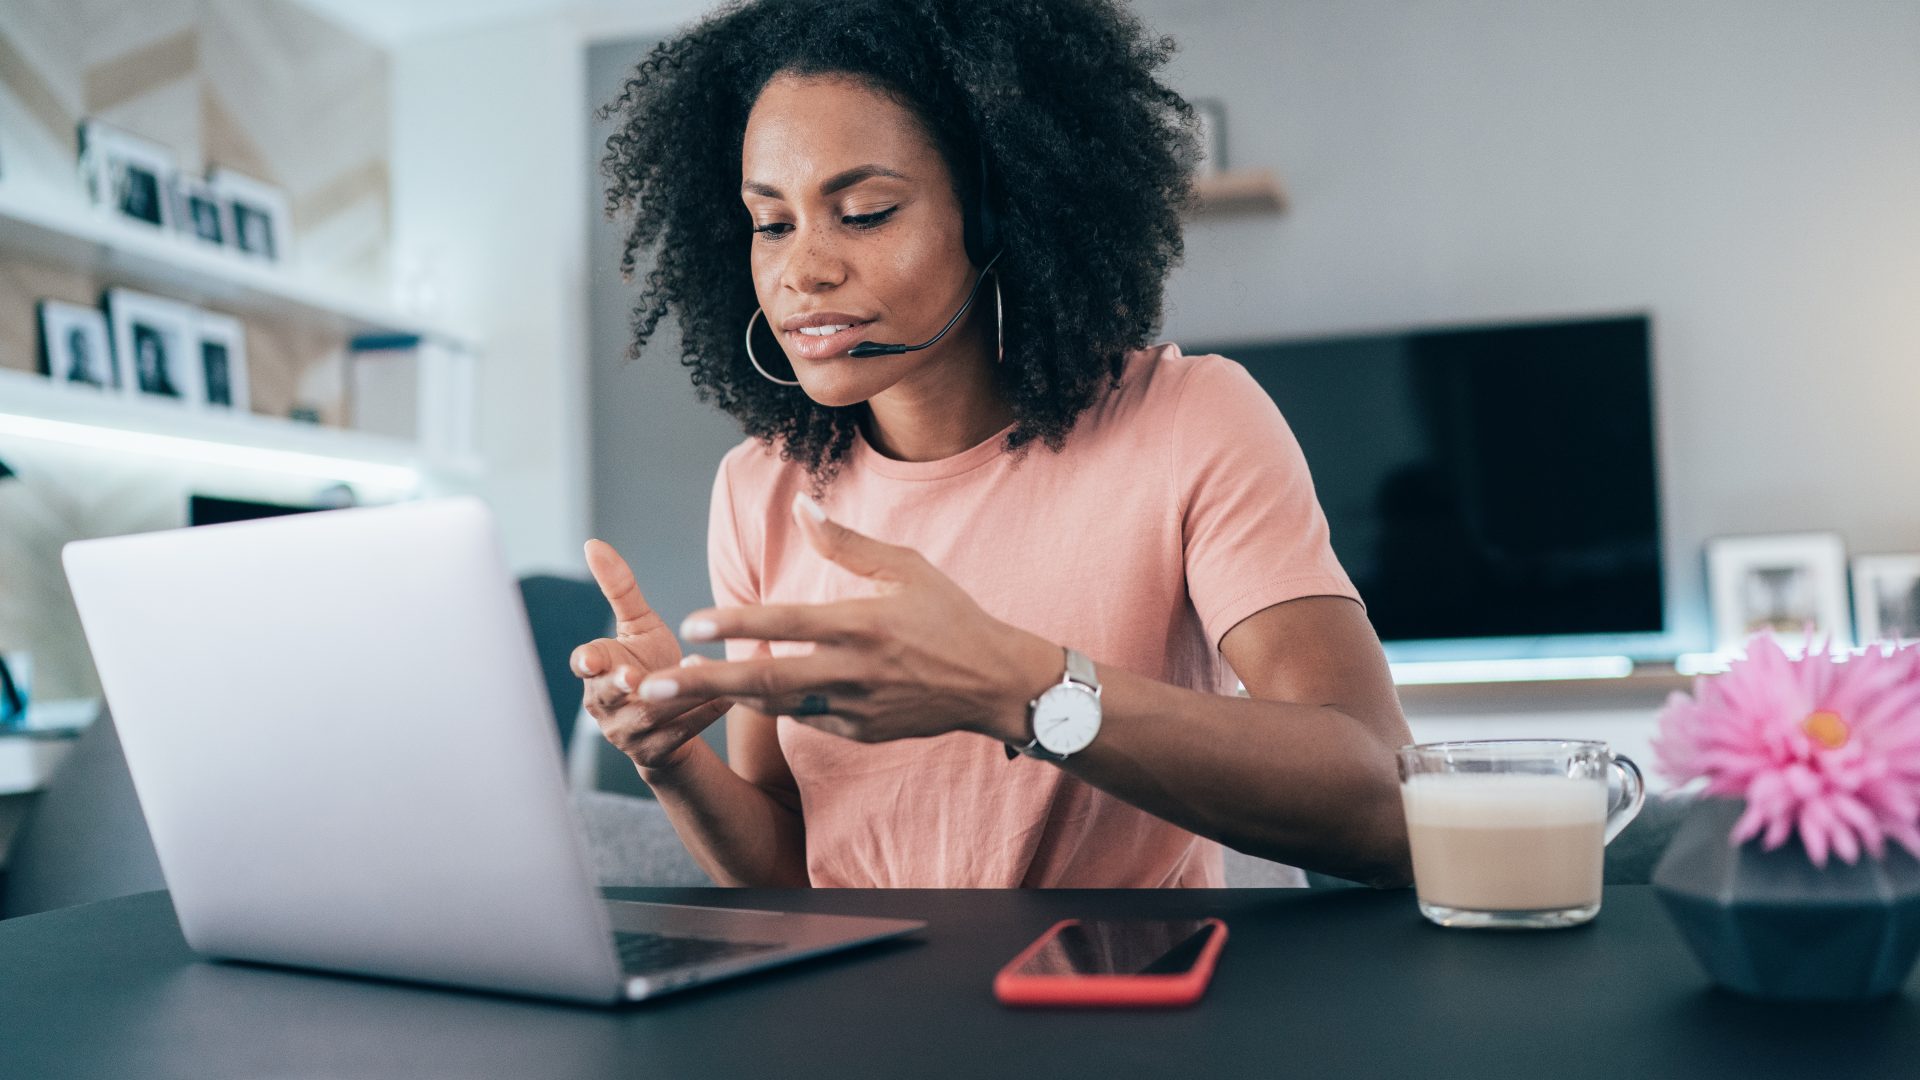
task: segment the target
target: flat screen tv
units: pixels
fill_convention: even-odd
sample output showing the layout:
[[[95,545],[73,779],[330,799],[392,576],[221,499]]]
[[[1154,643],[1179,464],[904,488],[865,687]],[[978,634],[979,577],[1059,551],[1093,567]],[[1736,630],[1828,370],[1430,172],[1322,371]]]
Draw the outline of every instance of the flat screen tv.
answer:
[[[329,507],[283,504],[189,493],[188,526],[199,526],[322,511]]]
[[[1228,342],[1187,350],[1219,353],[1242,363],[1278,405],[1302,446],[1329,523],[1333,547],[1368,605],[1369,616],[1383,641],[1403,642],[1572,635],[1625,635],[1663,632],[1663,593],[1649,318],[1637,316],[1431,329],[1307,340]]]

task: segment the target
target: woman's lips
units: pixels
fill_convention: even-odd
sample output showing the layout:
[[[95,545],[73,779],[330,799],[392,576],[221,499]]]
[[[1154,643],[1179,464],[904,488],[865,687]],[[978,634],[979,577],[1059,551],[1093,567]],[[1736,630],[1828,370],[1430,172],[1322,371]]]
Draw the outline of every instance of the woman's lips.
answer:
[[[867,338],[866,329],[873,324],[869,321],[855,324],[828,336],[816,336],[802,333],[797,330],[783,332],[787,347],[791,354],[807,360],[819,360],[838,356]]]

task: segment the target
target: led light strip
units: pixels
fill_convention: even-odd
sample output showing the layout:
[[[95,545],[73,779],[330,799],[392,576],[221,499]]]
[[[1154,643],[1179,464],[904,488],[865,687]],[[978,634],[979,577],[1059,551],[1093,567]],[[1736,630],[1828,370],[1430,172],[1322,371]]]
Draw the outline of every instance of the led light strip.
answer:
[[[1674,659],[1675,674],[1686,676],[1723,673],[1727,670],[1730,662],[1738,654],[1730,653],[1682,653]]]
[[[1635,663],[1627,656],[1582,657],[1406,662],[1389,664],[1395,684],[1404,685],[1626,678],[1632,674]]]
[[[411,490],[419,485],[420,473],[414,466],[382,463],[298,451],[238,445],[196,438],[142,432],[0,412],[0,435],[10,435],[137,455],[150,455],[211,465],[258,470],[364,484],[389,489]]]

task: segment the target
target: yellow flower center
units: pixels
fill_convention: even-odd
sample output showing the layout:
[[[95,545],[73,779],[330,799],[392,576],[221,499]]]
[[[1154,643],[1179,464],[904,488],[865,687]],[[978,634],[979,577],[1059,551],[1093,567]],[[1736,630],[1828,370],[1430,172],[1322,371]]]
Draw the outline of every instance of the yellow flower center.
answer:
[[[1829,750],[1836,750],[1848,743],[1850,728],[1837,713],[1821,709],[1810,714],[1801,725],[1803,731],[1814,741]]]

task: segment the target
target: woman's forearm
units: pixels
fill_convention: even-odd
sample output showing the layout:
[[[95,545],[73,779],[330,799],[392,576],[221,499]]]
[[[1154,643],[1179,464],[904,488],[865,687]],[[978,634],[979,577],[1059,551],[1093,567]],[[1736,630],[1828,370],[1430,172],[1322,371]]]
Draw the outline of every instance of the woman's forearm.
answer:
[[[1378,886],[1396,887],[1411,883],[1411,867],[1392,745],[1361,723],[1332,707],[1223,696],[1181,688],[1101,664],[1102,727],[1094,743],[1059,766],[1082,779],[1157,816],[1243,852]],[[1060,677],[1057,645],[1036,653],[1036,682],[1042,686]],[[1023,715],[1001,737],[1023,744],[1030,738]]]
[[[805,863],[804,832],[801,815],[729,768],[702,738],[689,739],[672,767],[640,770],[690,854],[719,886],[805,887],[810,884]]]

